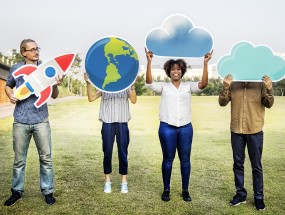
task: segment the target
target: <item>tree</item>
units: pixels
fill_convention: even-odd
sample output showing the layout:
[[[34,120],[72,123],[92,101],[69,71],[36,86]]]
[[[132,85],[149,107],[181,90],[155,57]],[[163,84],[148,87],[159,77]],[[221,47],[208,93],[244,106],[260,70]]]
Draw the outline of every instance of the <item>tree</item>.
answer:
[[[209,95],[207,96],[215,95],[219,95],[220,91],[222,90],[223,86],[221,79],[218,79],[210,78],[207,87],[202,91],[198,92],[197,95]]]
[[[160,82],[161,80],[161,76],[159,74],[156,79],[157,82]]]
[[[74,91],[72,89],[72,76],[78,74],[79,71],[78,70],[81,66],[82,59],[80,58],[79,54],[76,54],[75,58],[72,64],[70,70],[72,71],[70,72],[72,73],[68,74],[68,78],[67,87],[68,91],[70,92]]]
[[[273,83],[274,95],[279,96],[284,96],[285,92],[285,79],[282,79],[281,81]]]
[[[170,81],[169,77],[167,76],[164,77],[164,82],[169,83]]]
[[[141,74],[143,75],[137,77],[137,79],[135,83],[136,94],[139,96],[139,95],[143,95],[146,91],[147,93],[147,88],[145,86],[145,81],[144,74]]]
[[[16,49],[12,49],[12,53],[11,60],[12,60],[16,63],[17,63],[25,61],[25,58],[20,54],[22,53],[17,52]]]
[[[82,90],[84,83],[85,82],[81,82],[83,81],[77,79],[73,79],[72,82],[72,86],[73,86],[72,88],[72,92],[73,94],[82,96],[82,92],[83,94]]]
[[[15,63],[17,63],[25,61],[25,59],[22,55],[21,53],[17,52],[17,51],[16,49],[12,49],[12,53],[10,57],[7,57]],[[39,60],[38,63],[41,64],[42,62],[42,60]]]
[[[187,77],[183,76],[181,80],[182,82],[186,82],[191,81],[193,80],[189,77]],[[199,79],[198,80],[199,82]]]

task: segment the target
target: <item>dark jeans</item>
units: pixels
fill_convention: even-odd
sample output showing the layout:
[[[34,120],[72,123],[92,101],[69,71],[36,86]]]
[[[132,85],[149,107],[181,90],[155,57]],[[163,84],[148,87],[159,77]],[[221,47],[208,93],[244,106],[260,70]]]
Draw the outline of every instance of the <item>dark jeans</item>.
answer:
[[[162,171],[163,180],[164,186],[164,190],[170,190],[170,183],[172,168],[173,161],[175,157],[176,149],[177,149],[180,162],[180,167],[182,179],[182,190],[188,190],[190,174],[191,167],[190,158],[192,142],[193,135],[193,131],[192,124],[190,123],[184,126],[178,127],[172,126],[164,122],[160,122],[159,133],[159,137],[163,154]]]
[[[248,154],[250,159],[252,170],[253,185],[254,195],[255,198],[259,199],[263,198],[263,173],[261,161],[263,145],[263,130],[255,134],[238,134],[231,132],[231,141],[233,153],[233,157],[234,163],[233,167],[235,183],[236,193],[246,197],[247,192],[244,186],[244,170],[245,152],[246,144],[248,149]]]
[[[113,147],[115,138],[116,136],[117,147],[118,147],[119,169],[119,173],[123,175],[127,175],[128,173],[128,158],[127,160],[128,153],[129,137],[129,133],[128,124],[126,123],[104,123],[103,121],[101,133],[102,135],[102,142],[104,155],[103,166],[104,170],[104,174],[110,174],[112,171],[112,157]]]

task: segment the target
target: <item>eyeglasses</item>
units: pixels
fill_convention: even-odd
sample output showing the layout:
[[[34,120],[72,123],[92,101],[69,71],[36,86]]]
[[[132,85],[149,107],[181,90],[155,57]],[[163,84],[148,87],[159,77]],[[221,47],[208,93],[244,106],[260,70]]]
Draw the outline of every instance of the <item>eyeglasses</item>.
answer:
[[[34,53],[37,52],[38,52],[42,49],[38,47],[34,48],[33,48],[29,50],[25,50],[25,51],[29,51]]]

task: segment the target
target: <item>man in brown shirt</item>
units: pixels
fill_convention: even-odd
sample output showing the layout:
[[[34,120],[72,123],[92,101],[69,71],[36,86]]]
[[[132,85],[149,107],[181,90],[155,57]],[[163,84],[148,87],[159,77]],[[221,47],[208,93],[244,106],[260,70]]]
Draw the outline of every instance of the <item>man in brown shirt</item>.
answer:
[[[263,132],[262,130],[264,123],[265,108],[271,108],[274,102],[272,83],[271,79],[267,76],[262,77],[262,82],[232,82],[233,79],[231,75],[227,75],[223,82],[223,90],[219,95],[219,102],[220,106],[226,106],[231,100],[231,122],[230,126],[231,134],[231,142],[233,153],[233,158],[234,162],[233,167],[236,191],[236,194],[230,202],[230,206],[235,206],[246,202],[247,191],[244,186],[244,171],[245,147],[247,146],[252,169],[254,196],[255,205],[257,210],[264,210],[265,206],[263,198],[263,173],[261,161],[263,145]]]

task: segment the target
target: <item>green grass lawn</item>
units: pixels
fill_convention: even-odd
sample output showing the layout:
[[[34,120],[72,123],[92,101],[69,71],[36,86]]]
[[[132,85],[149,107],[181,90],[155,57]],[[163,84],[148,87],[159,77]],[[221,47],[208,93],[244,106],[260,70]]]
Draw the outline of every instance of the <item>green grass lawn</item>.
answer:
[[[245,183],[248,193],[247,203],[236,207],[231,207],[227,204],[235,193],[232,166],[232,158],[229,127],[230,115],[230,107],[219,107],[217,97],[192,97],[192,117],[194,132],[191,160],[192,165],[189,191],[192,197],[193,201],[189,203],[183,201],[181,197],[181,181],[178,156],[175,158],[172,175],[171,188],[171,202],[161,202],[160,197],[163,187],[161,173],[161,167],[162,155],[157,132],[159,123],[158,114],[160,97],[138,97],[138,103],[131,106],[132,119],[129,124],[131,139],[129,150],[129,194],[120,194],[120,176],[118,172],[118,160],[116,147],[114,147],[113,157],[112,194],[103,193],[104,177],[102,163],[103,156],[101,142],[101,124],[98,120],[99,101],[88,103],[87,98],[54,104],[49,107],[53,146],[53,161],[55,181],[55,196],[58,202],[52,206],[47,206],[40,192],[39,183],[39,163],[35,143],[31,141],[27,161],[25,191],[23,199],[11,207],[3,207],[4,201],[10,196],[13,156],[11,129],[13,118],[9,117],[0,120],[0,214],[259,214],[253,204],[252,178],[249,160],[246,156],[245,173]],[[274,106],[266,111],[263,160],[266,211],[261,214],[285,214],[285,125],[284,120],[285,98],[276,97]]]

